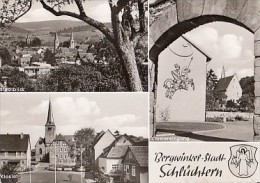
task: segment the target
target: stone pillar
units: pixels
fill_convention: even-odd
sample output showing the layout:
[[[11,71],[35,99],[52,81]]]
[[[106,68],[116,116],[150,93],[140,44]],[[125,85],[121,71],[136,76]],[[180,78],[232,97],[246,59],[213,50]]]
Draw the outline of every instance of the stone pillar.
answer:
[[[254,87],[255,85],[255,92],[254,90],[255,95],[255,99],[254,104],[255,108],[254,113],[253,124],[254,122],[254,141],[260,142],[260,39],[258,31],[255,33],[254,52],[255,56],[254,67],[254,78],[255,82]]]

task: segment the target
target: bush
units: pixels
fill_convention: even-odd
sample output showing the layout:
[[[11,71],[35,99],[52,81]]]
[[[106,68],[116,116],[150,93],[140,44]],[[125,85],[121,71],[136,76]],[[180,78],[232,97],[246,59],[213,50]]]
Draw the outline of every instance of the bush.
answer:
[[[244,117],[239,115],[238,114],[235,118],[235,120],[240,121],[249,121],[249,118]]]
[[[206,120],[208,122],[220,122],[220,123],[224,122],[223,119],[223,117],[207,117]]]
[[[235,118],[233,117],[227,117],[226,120],[228,122],[234,122],[235,120]]]

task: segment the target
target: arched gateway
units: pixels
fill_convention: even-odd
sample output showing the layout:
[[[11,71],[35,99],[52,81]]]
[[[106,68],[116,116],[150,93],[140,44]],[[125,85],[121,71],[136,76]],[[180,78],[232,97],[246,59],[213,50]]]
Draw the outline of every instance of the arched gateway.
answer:
[[[252,0],[198,0],[194,1],[188,0],[158,0],[154,3],[150,4],[150,20],[149,45],[150,49],[149,53],[149,57],[154,66],[153,72],[150,73],[151,79],[150,87],[151,93],[151,98],[155,100],[151,102],[153,105],[153,115],[155,112],[156,96],[158,81],[158,57],[160,53],[181,36],[187,32],[201,25],[212,22],[221,21],[235,24],[246,29],[254,34],[254,53],[255,57],[254,66],[255,94],[254,126],[254,141],[260,141],[260,29],[260,1]],[[154,114],[153,116],[153,124],[156,120]]]

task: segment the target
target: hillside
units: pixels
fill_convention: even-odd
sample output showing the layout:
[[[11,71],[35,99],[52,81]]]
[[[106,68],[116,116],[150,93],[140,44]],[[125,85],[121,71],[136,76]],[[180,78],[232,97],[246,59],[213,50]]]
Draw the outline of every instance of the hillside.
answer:
[[[66,30],[73,30],[76,26],[78,30],[77,32],[84,30],[85,31],[92,31],[96,29],[92,27],[81,21],[76,21],[58,20],[53,20],[51,21],[33,22],[27,22],[19,23],[15,23],[14,26],[19,28],[28,30],[37,33],[42,32],[48,32],[55,31],[66,32]],[[110,23],[106,23],[107,26],[112,27],[109,25],[111,25]]]
[[[31,33],[31,31],[18,27],[14,26],[12,26],[7,30],[6,31],[7,33],[12,34],[24,34]],[[0,30],[0,33],[2,33],[2,30]]]

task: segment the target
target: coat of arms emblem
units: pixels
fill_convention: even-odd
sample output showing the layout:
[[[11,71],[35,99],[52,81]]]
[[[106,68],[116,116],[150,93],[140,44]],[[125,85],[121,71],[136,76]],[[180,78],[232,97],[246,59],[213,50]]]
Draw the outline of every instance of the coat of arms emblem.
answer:
[[[256,172],[258,165],[258,163],[255,156],[256,156],[257,148],[253,146],[249,145],[243,145],[245,144],[241,145],[235,145],[230,147],[230,154],[231,152],[230,158],[228,162],[229,169],[234,176],[241,178],[247,178],[252,176]]]

